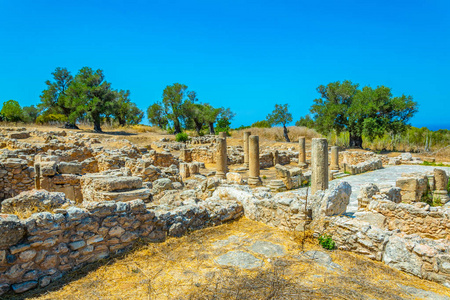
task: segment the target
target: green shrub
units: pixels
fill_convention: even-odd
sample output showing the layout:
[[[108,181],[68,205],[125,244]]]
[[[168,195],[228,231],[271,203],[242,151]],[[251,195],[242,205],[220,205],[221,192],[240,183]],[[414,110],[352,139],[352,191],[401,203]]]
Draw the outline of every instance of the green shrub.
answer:
[[[323,234],[318,237],[319,243],[324,249],[331,250],[335,249],[335,243],[330,235],[326,234]]]
[[[43,124],[53,122],[67,122],[67,117],[61,114],[49,114],[45,115],[39,115],[36,119],[36,123],[41,124]]]
[[[178,133],[175,138],[176,138],[176,141],[179,142],[186,142],[189,138],[187,134],[185,133]]]
[[[258,121],[252,124],[251,127],[262,128],[271,128],[271,127],[270,123],[266,120],[261,120],[263,121]]]

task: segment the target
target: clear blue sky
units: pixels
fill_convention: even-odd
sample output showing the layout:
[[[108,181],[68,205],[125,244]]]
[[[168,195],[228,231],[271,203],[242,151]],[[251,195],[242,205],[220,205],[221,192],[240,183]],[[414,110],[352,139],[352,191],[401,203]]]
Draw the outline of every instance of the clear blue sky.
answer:
[[[404,1],[212,1],[40,1],[0,0],[0,102],[15,98],[22,106],[37,104],[46,81],[56,67],[65,67],[75,73],[83,66],[102,69],[114,88],[130,90],[132,100],[143,110],[160,99],[165,86],[179,81],[197,92],[200,101],[231,108],[236,114],[233,126],[246,125],[265,118],[277,103],[289,103],[295,121],[307,113],[313,101],[318,95],[315,87],[334,81],[347,79],[364,85],[392,87],[394,95],[412,95],[419,104],[419,112],[412,121],[413,126],[450,129],[450,98],[448,90],[450,77],[450,0]]]

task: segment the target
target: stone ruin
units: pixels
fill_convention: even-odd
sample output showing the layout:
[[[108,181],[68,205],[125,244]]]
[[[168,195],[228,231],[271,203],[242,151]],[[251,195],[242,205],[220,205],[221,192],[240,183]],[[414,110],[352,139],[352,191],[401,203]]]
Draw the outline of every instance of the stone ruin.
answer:
[[[189,144],[172,143],[168,139],[155,144],[164,151],[159,152],[148,147],[140,148],[125,140],[108,140],[120,144],[120,148],[110,149],[95,139],[71,131],[47,132],[3,129],[0,144],[4,148],[0,155],[0,232],[0,295],[11,290],[21,293],[36,287],[44,287],[71,271],[98,260],[115,255],[131,248],[136,241],[161,242],[168,236],[180,237],[189,231],[216,225],[245,216],[250,219],[286,230],[311,230],[317,234],[331,233],[339,249],[355,252],[385,263],[392,267],[425,279],[435,281],[450,287],[450,247],[449,238],[448,173],[437,168],[432,175],[406,174],[397,180],[396,187],[371,184],[361,187],[358,197],[358,211],[353,214],[346,213],[353,189],[346,181],[331,181],[348,168],[356,170],[354,174],[380,168],[388,159],[373,153],[341,152],[334,146],[329,154],[327,139],[313,139],[309,160],[305,138],[300,138],[297,151],[293,148],[282,150],[266,147],[261,150],[258,137],[244,133],[242,146],[227,146],[226,136],[194,138]],[[260,169],[274,167],[277,179],[264,183]],[[433,207],[419,200],[430,193],[445,206]],[[241,172],[229,170],[235,164],[242,164]],[[205,164],[215,164],[215,171],[206,170]],[[29,143],[25,141],[33,138],[44,142]]]

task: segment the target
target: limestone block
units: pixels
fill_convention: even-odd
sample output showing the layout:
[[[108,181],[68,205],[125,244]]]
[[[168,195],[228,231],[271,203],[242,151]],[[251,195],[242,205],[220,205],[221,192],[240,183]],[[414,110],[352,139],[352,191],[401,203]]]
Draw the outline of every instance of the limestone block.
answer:
[[[81,163],[75,162],[59,162],[61,163],[57,164],[57,170],[59,174],[82,174],[83,165]]]
[[[241,174],[234,172],[230,172],[226,174],[226,178],[228,183],[237,184],[243,184],[243,179]]]
[[[124,176],[120,177],[110,177],[96,180],[93,185],[94,189],[104,191],[112,191],[127,190],[141,188],[142,186],[142,178],[135,176]]]
[[[2,214],[4,215],[0,215],[0,249],[9,247],[16,244],[24,237],[25,233],[25,227],[16,215],[6,215]]]
[[[50,211],[62,207],[72,205],[75,203],[66,198],[65,193],[55,192],[49,192],[45,190],[33,190],[29,191],[23,192],[17,196],[3,201],[1,209],[2,213],[16,213],[16,212],[29,210],[31,209],[37,211],[35,212]]]

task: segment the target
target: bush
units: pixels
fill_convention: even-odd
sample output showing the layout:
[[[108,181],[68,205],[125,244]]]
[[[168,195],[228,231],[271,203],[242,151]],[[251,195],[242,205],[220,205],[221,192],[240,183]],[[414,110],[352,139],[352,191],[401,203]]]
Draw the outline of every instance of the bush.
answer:
[[[47,115],[41,115],[36,118],[36,123],[41,124],[49,123],[54,122],[59,122],[64,123],[62,122],[67,122],[67,117],[61,114],[49,114]]]
[[[331,250],[335,249],[335,243],[330,235],[326,234],[323,234],[318,237],[319,243],[324,249]]]
[[[270,123],[266,120],[261,120],[263,121],[258,121],[252,124],[251,127],[262,128],[271,128],[271,127]]]
[[[185,133],[178,133],[175,138],[177,142],[186,142],[189,138],[187,134]]]

